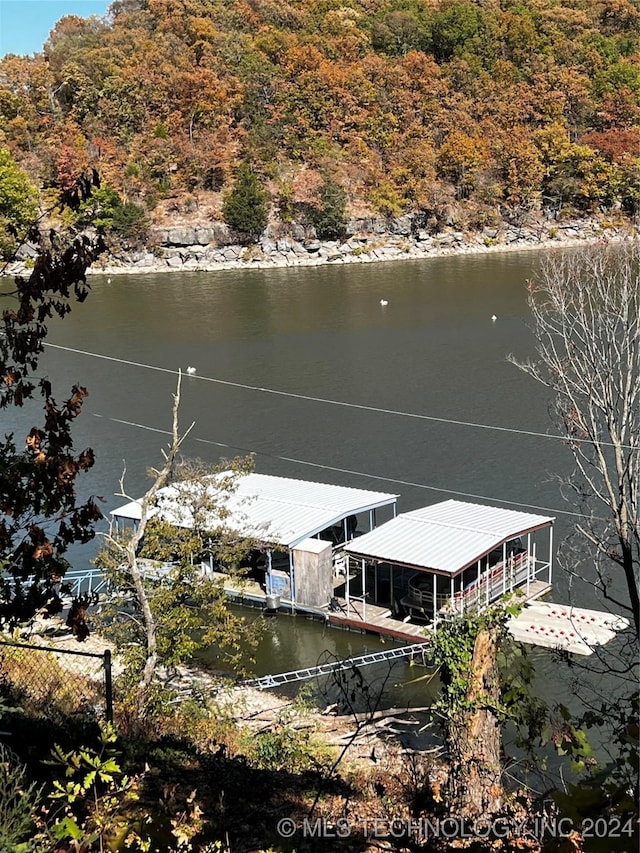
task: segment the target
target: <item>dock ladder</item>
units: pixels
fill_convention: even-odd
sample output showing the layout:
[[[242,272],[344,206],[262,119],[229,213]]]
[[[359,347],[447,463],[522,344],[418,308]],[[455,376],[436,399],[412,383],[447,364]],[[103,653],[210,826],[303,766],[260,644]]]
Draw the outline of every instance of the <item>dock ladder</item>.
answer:
[[[426,641],[401,647],[391,648],[377,652],[327,663],[316,666],[278,674],[272,674],[241,682],[241,686],[250,686],[261,690],[274,688],[286,684],[310,679],[335,672],[382,662],[409,657],[415,654],[423,654],[427,645]]]

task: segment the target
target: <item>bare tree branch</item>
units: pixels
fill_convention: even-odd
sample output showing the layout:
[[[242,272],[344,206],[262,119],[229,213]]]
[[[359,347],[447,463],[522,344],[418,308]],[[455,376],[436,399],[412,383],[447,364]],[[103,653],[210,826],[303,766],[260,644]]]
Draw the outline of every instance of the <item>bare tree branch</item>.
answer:
[[[511,355],[508,360],[556,393],[554,413],[576,466],[570,482],[575,495],[580,498],[584,515],[576,529],[595,549],[598,586],[605,598],[631,610],[637,637],[640,633],[640,524],[637,511],[640,491],[638,453],[640,442],[640,243],[631,239],[618,246],[603,245],[548,257],[539,278],[529,284],[529,301],[537,343],[537,359],[521,362]],[[621,601],[620,579],[624,582],[629,602]],[[593,511],[593,501],[599,504],[598,518]],[[603,567],[619,568],[612,576]]]
[[[131,578],[142,613],[142,619],[145,627],[146,641],[146,661],[137,690],[139,706],[152,682],[158,661],[157,640],[157,624],[145,586],[143,575],[139,563],[138,552],[144,536],[157,493],[167,484],[179,449],[193,427],[193,423],[182,436],[179,431],[179,412],[182,374],[179,370],[172,412],[172,439],[168,451],[164,451],[165,462],[161,469],[155,472],[155,479],[151,486],[140,500],[141,516],[135,532],[123,546],[128,574]],[[123,474],[120,483],[121,495],[126,497]],[[110,537],[111,543],[122,544]]]

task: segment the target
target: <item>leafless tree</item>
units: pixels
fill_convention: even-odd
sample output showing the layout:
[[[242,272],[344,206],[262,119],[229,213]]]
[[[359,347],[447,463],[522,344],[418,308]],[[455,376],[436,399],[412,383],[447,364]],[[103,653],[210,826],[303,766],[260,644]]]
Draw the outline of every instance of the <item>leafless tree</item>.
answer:
[[[114,592],[102,608],[102,631],[115,640],[117,647],[129,649],[130,677],[134,682],[131,707],[141,719],[145,716],[148,699],[155,695],[151,688],[177,672],[180,665],[190,662],[197,647],[209,645],[222,649],[232,669],[239,669],[242,656],[248,658],[260,635],[260,619],[247,623],[227,608],[227,597],[220,581],[201,572],[200,559],[206,551],[241,584],[244,578],[243,562],[256,544],[252,537],[239,535],[228,523],[230,511],[227,505],[238,486],[238,477],[252,470],[252,458],[223,460],[216,466],[178,458],[180,448],[194,425],[181,434],[178,423],[182,375],[179,371],[173,406],[173,417],[168,448],[163,450],[164,464],[158,469],[150,468],[151,486],[139,500],[140,518],[132,534],[105,534],[106,545],[95,561],[110,578]],[[119,495],[131,500],[124,487],[126,468],[121,478]],[[237,523],[243,514],[236,508],[233,522]]]
[[[123,546],[109,537],[113,544],[121,547],[125,552],[127,570],[135,589],[137,599],[142,613],[146,636],[146,662],[139,682],[138,695],[142,698],[152,682],[158,662],[157,637],[157,620],[153,613],[150,600],[145,586],[143,574],[139,564],[139,549],[146,532],[151,510],[155,507],[157,492],[168,483],[179,450],[184,440],[192,428],[193,423],[184,434],[180,435],[178,421],[182,375],[179,371],[176,390],[174,395],[171,440],[168,450],[163,450],[164,464],[161,469],[151,471],[153,482],[140,501],[141,517],[134,533]],[[127,497],[124,488],[124,472],[121,481],[121,496]]]
[[[631,614],[637,638],[640,631],[640,524],[638,519],[640,422],[640,241],[630,238],[620,244],[603,244],[547,257],[537,278],[529,283],[529,301],[537,343],[537,359],[521,362],[511,355],[510,361],[555,392],[554,415],[576,463],[568,484],[581,506],[582,516],[576,528],[596,552],[596,587],[605,600]]]

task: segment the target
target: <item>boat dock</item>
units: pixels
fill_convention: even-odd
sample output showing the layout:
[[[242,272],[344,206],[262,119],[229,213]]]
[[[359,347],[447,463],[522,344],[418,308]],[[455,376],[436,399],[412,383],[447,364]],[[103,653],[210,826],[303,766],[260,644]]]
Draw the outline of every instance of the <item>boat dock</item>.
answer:
[[[514,639],[526,644],[583,655],[591,655],[594,647],[606,644],[614,638],[617,632],[624,630],[629,626],[628,620],[614,614],[536,600],[550,591],[550,586],[541,582],[531,583],[530,594],[521,613],[509,621],[509,630]],[[282,609],[322,621],[334,628],[372,634],[404,644],[429,643],[430,625],[394,618],[390,610],[352,597],[348,603],[343,599],[334,599],[333,605],[325,608],[306,608],[293,605],[290,601],[282,600],[280,604]],[[250,581],[238,581],[220,573],[215,576],[223,583],[225,592],[235,603],[267,609],[267,596],[257,583]]]
[[[580,655],[591,655],[595,647],[608,643],[619,633],[630,626],[626,618],[610,613],[537,600],[550,591],[551,586],[541,581],[535,581],[530,584],[528,597],[521,613],[509,621],[509,630],[515,640],[523,643]],[[393,616],[390,609],[373,604],[362,597],[351,596],[348,600],[336,595],[329,605],[322,608],[304,607],[285,599],[280,600],[280,609],[321,621],[333,628],[371,634],[403,644],[428,643],[433,627],[425,622],[411,621],[408,616],[402,620]],[[232,577],[223,573],[213,572],[208,575],[220,583],[229,599],[240,605],[268,610],[268,596],[256,581]],[[72,594],[76,595],[82,592],[107,592],[105,580],[97,569],[69,572],[67,578],[73,585]],[[337,592],[340,588],[340,582],[336,581]]]

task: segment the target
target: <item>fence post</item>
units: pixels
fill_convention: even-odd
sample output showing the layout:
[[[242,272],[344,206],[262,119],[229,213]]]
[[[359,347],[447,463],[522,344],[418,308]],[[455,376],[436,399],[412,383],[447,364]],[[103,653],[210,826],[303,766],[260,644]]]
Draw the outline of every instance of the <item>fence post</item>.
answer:
[[[104,677],[106,708],[106,722],[113,723],[113,706],[112,681],[111,651],[105,648],[103,657],[104,659],[104,667],[105,673]]]

